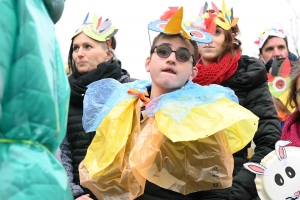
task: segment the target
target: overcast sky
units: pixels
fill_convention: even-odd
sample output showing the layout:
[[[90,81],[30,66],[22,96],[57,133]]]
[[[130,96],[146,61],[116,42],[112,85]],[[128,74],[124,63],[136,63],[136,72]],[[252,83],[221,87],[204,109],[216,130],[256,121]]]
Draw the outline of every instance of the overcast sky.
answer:
[[[184,16],[187,20],[199,14],[201,5],[204,5],[205,1],[185,0],[151,0],[147,1],[125,0],[112,0],[108,1],[96,0],[66,0],[64,12],[59,22],[55,25],[63,59],[66,62],[67,58],[72,36],[77,28],[79,28],[88,12],[92,15],[96,13],[105,19],[110,18],[112,22],[119,30],[116,35],[117,43],[117,48],[116,50],[118,57],[122,62],[122,67],[128,70],[132,77],[142,79],[149,79],[149,75],[145,72],[144,63],[146,58],[149,54],[150,45],[149,42],[147,26],[149,22],[158,19],[169,6],[184,6]],[[257,57],[258,51],[257,47],[253,42],[258,39],[259,34],[266,28],[282,26],[289,35],[289,40],[292,41],[291,33],[291,19],[294,15],[290,5],[284,0],[226,0],[227,9],[233,7],[234,11],[234,17],[240,17],[238,24],[240,28],[241,32],[240,38],[242,42],[243,54]],[[300,0],[290,0],[294,8],[300,8]],[[220,10],[222,0],[215,0],[214,2]],[[290,50],[295,53],[294,45],[290,42]],[[150,33],[152,40],[155,33]],[[208,1],[210,9],[210,1]]]

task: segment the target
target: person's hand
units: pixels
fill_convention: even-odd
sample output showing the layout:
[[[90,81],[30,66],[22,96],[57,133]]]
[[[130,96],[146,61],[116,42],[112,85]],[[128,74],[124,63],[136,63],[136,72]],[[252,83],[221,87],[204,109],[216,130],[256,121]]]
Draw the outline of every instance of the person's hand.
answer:
[[[76,200],[94,200],[88,196],[91,196],[88,194],[84,194],[86,195],[83,195],[75,199]]]

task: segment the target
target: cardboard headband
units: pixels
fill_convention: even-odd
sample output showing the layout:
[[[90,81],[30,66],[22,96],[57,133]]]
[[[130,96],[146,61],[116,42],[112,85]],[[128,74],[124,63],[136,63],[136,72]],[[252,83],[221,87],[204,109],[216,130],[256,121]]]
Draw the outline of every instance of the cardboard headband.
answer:
[[[96,14],[94,14],[92,22],[89,21],[89,13],[88,13],[83,23],[79,29],[77,30],[72,38],[83,32],[84,34],[93,39],[100,42],[107,42],[110,47],[111,47],[108,41],[111,38],[117,33],[118,29],[117,29],[113,26],[112,25],[111,21],[108,19],[102,22],[102,17],[98,18]]]
[[[225,30],[228,30],[237,25],[239,18],[234,18],[233,15],[233,7],[229,10],[226,9],[225,1],[223,0],[222,3],[222,10],[219,10],[216,5],[212,2],[211,1],[212,8],[211,10],[207,10],[208,5],[207,1],[203,6],[201,6],[199,15],[193,20],[190,23],[191,26],[212,34],[214,34],[216,30],[217,25],[218,26]]]
[[[199,44],[207,44],[211,43],[212,39],[212,37],[210,34],[198,29],[194,27],[189,26],[184,23],[183,22],[183,7],[182,7],[178,9],[178,7],[169,7],[169,10],[164,13],[160,18],[160,20],[153,21],[148,24],[148,29],[151,30],[169,35],[175,35],[179,34],[183,37],[189,40],[193,40]]]
[[[286,39],[286,36],[283,30],[282,29],[270,28],[272,29],[267,29],[263,32],[260,35],[257,41],[253,42],[258,45],[259,49],[261,49],[264,44],[269,37],[270,36],[274,36],[279,37],[284,39],[285,37]]]

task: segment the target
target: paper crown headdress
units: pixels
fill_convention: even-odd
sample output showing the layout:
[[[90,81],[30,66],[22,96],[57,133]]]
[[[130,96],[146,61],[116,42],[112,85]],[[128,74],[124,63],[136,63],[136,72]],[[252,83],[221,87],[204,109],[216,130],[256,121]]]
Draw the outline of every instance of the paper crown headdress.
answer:
[[[89,37],[93,39],[101,42],[105,42],[115,35],[117,33],[118,29],[117,29],[113,26],[112,25],[111,21],[108,19],[102,22],[102,17],[98,18],[96,14],[94,14],[92,23],[89,20],[89,12],[86,16],[84,21],[80,28],[76,31],[73,37],[74,39],[74,37],[82,32]]]
[[[211,42],[212,41],[212,37],[210,34],[196,28],[189,26],[184,23],[183,22],[183,7],[182,7],[178,9],[178,7],[169,7],[169,10],[164,13],[160,18],[160,20],[153,21],[148,24],[148,29],[151,30],[169,35],[175,35],[179,34],[185,38],[189,40],[193,40],[199,44],[206,44]]]
[[[219,26],[225,30],[228,30],[237,25],[239,18],[234,18],[233,15],[233,7],[229,10],[226,9],[225,1],[223,0],[222,4],[222,8],[221,12],[213,2],[211,2],[212,8],[212,10],[207,10],[208,5],[207,1],[202,7],[201,5],[199,16],[197,16],[195,20],[190,21],[191,26],[195,27],[201,30],[203,30],[209,33],[214,34],[216,29],[216,26]]]
[[[266,29],[264,32],[260,33],[260,35],[257,41],[253,42],[258,45],[259,49],[262,48],[262,47],[268,38],[270,36],[274,36],[282,38],[286,38],[286,36],[283,30],[281,29],[272,28],[270,29]]]

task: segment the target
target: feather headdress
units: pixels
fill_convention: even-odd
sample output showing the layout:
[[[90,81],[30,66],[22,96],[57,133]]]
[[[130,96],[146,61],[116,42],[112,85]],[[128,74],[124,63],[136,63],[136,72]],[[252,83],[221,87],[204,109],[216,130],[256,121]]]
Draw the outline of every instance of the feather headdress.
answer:
[[[82,32],[91,38],[98,41],[103,42],[107,41],[108,40],[116,34],[118,30],[114,27],[109,19],[102,21],[102,17],[98,18],[96,14],[94,14],[92,22],[89,21],[89,12],[86,16],[84,21],[80,28],[76,31],[73,37],[74,37]]]
[[[201,6],[199,15],[193,20],[190,22],[191,26],[192,26],[201,30],[203,30],[209,33],[214,34],[216,30],[216,26],[219,26],[225,30],[228,30],[237,25],[239,18],[234,18],[233,15],[233,7],[229,10],[226,9],[225,1],[223,0],[222,5],[222,10],[219,10],[216,5],[212,2],[211,1],[212,9],[213,10],[207,10],[208,5],[207,1],[203,6]]]

